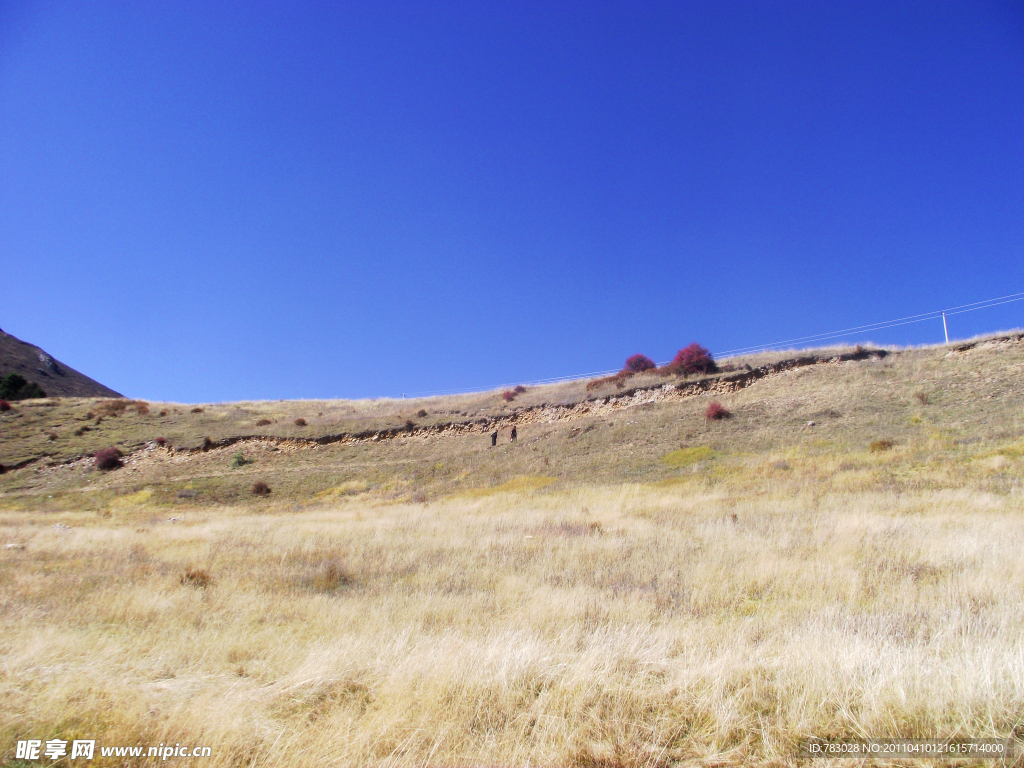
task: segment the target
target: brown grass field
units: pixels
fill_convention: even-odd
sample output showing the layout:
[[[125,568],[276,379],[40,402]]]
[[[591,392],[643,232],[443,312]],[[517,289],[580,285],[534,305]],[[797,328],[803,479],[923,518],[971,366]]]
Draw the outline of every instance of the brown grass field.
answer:
[[[689,381],[650,375],[588,391],[583,381],[530,389],[509,404],[497,392],[419,400],[269,402],[191,405],[73,399],[24,401],[0,416],[0,462],[10,469],[0,476],[0,762],[12,766],[47,765],[14,757],[18,739],[95,739],[98,745],[209,745],[210,758],[171,758],[166,764],[206,766],[568,766],[579,768],[764,765],[1022,765],[1024,733],[1024,336],[1009,334],[957,346],[917,349],[780,370],[733,391],[723,382],[687,395]],[[798,752],[801,739],[896,737],[1016,739],[1015,760],[808,760]],[[125,468],[105,473],[94,468],[90,453],[111,445],[125,452]],[[159,758],[103,758],[98,748],[93,762],[60,760],[57,765],[157,765]],[[730,410],[732,418],[707,423],[703,413],[713,398]],[[775,353],[733,362],[757,367],[795,354]],[[268,496],[251,493],[256,481],[272,488]],[[487,435],[497,424],[501,439],[494,449]]]

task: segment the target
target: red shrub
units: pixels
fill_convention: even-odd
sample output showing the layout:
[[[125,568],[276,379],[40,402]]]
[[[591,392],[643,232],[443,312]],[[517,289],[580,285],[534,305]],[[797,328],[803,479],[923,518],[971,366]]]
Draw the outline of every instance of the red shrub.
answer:
[[[11,410],[11,406],[8,401],[0,399],[0,412],[5,412]]]
[[[123,461],[121,460],[122,454],[117,448],[112,447],[110,448],[102,449],[94,454],[95,466],[102,471],[108,471],[117,469],[123,466]]]
[[[670,366],[674,370],[682,374],[711,373],[716,371],[717,367],[711,354],[708,350],[695,342],[693,342],[677,353]]]
[[[731,414],[722,404],[717,401],[712,401],[708,406],[705,413],[705,419],[709,421],[712,420],[719,420],[729,418]]]
[[[257,481],[252,487],[252,492],[254,495],[265,496],[269,495],[271,493],[271,489],[265,482],[261,481]]]
[[[634,354],[627,359],[623,370],[634,373],[638,373],[656,368],[655,362],[648,357],[642,354]]]
[[[507,390],[502,393],[502,397],[506,402],[510,402],[514,400],[515,396],[514,392],[510,390]]]
[[[157,437],[155,440],[156,444],[162,447],[166,445],[166,438],[162,437]]]

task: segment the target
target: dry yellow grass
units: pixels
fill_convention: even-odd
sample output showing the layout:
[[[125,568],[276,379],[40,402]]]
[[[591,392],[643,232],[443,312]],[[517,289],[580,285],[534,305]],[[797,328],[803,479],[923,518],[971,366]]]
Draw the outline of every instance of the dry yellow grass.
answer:
[[[1024,460],[1020,346],[980,353],[971,366],[939,354],[797,372],[729,396],[730,423],[704,425],[702,402],[657,404],[568,424],[530,427],[517,445],[491,450],[475,437],[303,450],[250,445],[251,466],[229,467],[237,447],[184,457],[145,454],[109,476],[76,466],[8,473],[0,500],[0,575],[3,621],[0,631],[0,754],[9,759],[19,738],[93,738],[106,745],[175,743],[211,746],[213,756],[186,764],[209,766],[487,765],[548,766],[796,765],[798,741],[808,737],[1024,737]],[[215,499],[262,476],[275,488],[270,498]],[[972,383],[983,406],[975,410],[964,387]],[[892,440],[891,450],[871,452],[872,440]],[[819,426],[805,429],[801,421],[818,412]],[[201,495],[180,497],[173,492],[190,485]],[[928,404],[911,395],[926,386]]]
[[[103,743],[186,743],[213,747],[203,765],[666,765],[696,761],[793,764],[802,736],[1020,736],[1024,689],[1024,541],[1019,497],[956,490],[916,493],[819,491],[806,472],[825,469],[816,464],[797,474],[768,470],[737,492],[717,487],[593,487],[546,494],[519,490],[429,504],[363,507],[355,500],[330,509],[255,517],[245,509],[217,508],[190,513],[185,522],[143,524],[67,514],[41,521],[21,512],[3,515],[3,542],[26,545],[5,551],[3,729],[9,749],[16,737],[98,738]],[[182,578],[187,569],[206,570],[212,582],[202,590]]]

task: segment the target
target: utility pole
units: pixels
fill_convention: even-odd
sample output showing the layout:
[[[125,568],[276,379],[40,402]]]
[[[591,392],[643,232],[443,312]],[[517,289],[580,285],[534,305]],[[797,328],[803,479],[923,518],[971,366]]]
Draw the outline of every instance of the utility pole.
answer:
[[[945,312],[942,312],[942,316],[945,338],[945,342],[948,346],[949,340],[948,333],[948,329],[946,321],[946,316]]]

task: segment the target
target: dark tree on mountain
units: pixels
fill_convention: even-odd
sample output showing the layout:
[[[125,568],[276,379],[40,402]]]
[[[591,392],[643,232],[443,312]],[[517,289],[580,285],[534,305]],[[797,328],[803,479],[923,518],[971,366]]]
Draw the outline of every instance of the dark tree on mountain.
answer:
[[[21,400],[33,398],[45,398],[47,394],[34,382],[29,382],[17,373],[11,373],[0,380],[0,399],[11,400]]]

